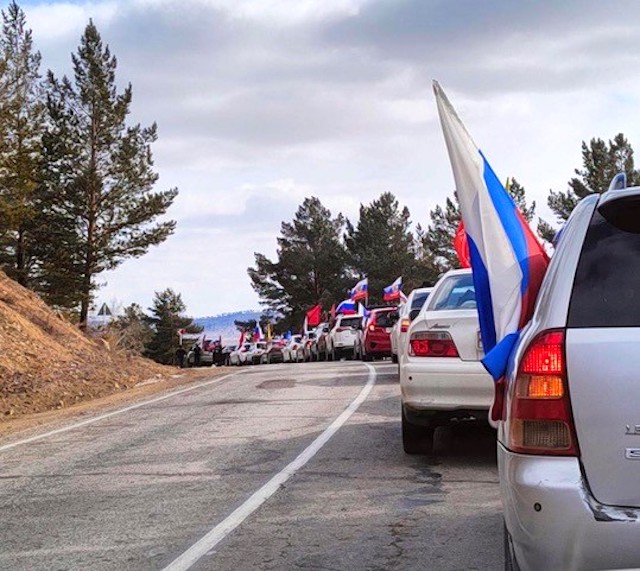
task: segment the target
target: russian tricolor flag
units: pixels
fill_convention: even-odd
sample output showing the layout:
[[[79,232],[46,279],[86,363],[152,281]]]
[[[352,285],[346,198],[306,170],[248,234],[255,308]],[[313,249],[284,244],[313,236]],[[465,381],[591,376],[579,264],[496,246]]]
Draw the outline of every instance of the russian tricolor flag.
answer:
[[[548,264],[549,258],[523,216],[491,168],[482,152],[478,149],[438,83],[434,81],[434,90],[439,114],[454,176],[461,213],[468,242],[479,314],[482,341],[485,349],[484,365],[496,381],[505,374],[510,353],[519,335],[520,330],[531,318],[537,294]]]
[[[384,287],[383,292],[383,301],[393,301],[401,299],[402,277],[398,277],[390,286]]]
[[[254,329],[252,340],[253,342],[257,342],[262,340],[264,339],[264,335],[262,330],[260,324],[259,320],[256,320],[256,325]]]
[[[336,314],[356,314],[357,312],[356,302],[351,299],[346,299],[339,303],[336,309]]]
[[[350,298],[354,301],[359,301],[367,298],[368,294],[368,278],[364,278],[357,283],[354,288],[350,290]]]

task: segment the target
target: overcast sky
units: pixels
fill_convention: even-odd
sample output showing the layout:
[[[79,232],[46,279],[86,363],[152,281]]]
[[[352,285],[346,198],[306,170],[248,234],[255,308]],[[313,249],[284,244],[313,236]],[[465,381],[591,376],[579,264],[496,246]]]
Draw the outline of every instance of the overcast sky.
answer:
[[[575,168],[581,167],[580,141],[624,133],[636,149],[640,148],[638,112],[640,95],[640,1],[446,0],[121,0],[57,2],[21,1],[43,59],[43,68],[70,75],[70,58],[90,17],[118,59],[117,82],[133,84],[132,122],[159,123],[159,139],[153,149],[162,189],[178,186],[180,193],[169,213],[178,223],[175,235],[140,259],[131,260],[100,278],[106,284],[98,293],[98,301],[137,302],[148,308],[154,292],[170,287],[181,293],[191,315],[202,316],[259,306],[246,272],[255,251],[274,256],[281,221],[290,220],[304,196],[316,195],[335,213],[339,211],[356,221],[359,204],[390,190],[410,209],[414,223],[428,224],[428,212],[453,191],[453,180],[436,112],[430,81],[437,78],[499,177],[515,176],[538,205],[538,213],[549,219],[546,199],[549,189],[564,190]]]

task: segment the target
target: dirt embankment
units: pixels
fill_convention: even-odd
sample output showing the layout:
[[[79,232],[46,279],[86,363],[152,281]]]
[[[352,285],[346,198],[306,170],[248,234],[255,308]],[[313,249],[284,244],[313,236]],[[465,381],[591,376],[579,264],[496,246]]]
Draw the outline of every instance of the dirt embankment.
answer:
[[[170,378],[178,372],[175,368],[162,366],[143,358],[130,356],[103,341],[90,338],[59,314],[51,310],[41,299],[0,272],[0,422],[33,413],[65,408],[74,404],[119,392],[150,380],[161,381]]]

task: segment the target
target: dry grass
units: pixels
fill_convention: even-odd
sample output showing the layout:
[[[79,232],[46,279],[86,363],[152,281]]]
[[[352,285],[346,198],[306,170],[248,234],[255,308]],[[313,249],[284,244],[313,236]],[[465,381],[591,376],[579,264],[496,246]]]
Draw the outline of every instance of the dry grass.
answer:
[[[163,378],[175,372],[174,368],[161,366],[148,360],[132,356],[121,350],[113,339],[95,340],[86,336],[60,314],[53,311],[37,296],[19,285],[0,272],[0,419],[67,407],[72,404],[121,391],[153,377]]]

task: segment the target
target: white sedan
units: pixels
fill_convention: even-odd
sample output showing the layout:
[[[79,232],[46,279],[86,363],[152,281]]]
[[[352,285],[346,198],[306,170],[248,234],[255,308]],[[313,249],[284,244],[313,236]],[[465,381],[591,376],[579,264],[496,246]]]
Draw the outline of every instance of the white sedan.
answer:
[[[408,330],[409,344],[407,353],[400,356],[400,376],[402,411],[402,434],[404,451],[409,454],[430,453],[432,449],[434,431],[437,426],[447,424],[453,420],[461,421],[474,419],[486,421],[494,394],[494,383],[480,361],[483,357],[474,287],[471,270],[450,270],[436,284],[427,302]]]
[[[282,350],[283,358],[283,362],[303,362],[305,359],[303,337],[300,335],[293,335]]]
[[[229,358],[229,365],[238,366],[246,364],[247,354],[251,347],[251,343],[245,343],[230,353]]]
[[[433,289],[431,286],[426,288],[418,288],[411,291],[405,303],[398,308],[398,318],[393,327],[390,335],[391,345],[392,362],[398,363],[400,354],[408,351],[408,331],[411,324],[416,317],[427,300]]]
[[[256,342],[251,348],[247,357],[248,364],[261,364],[264,356],[266,357],[267,347],[267,342]]]

